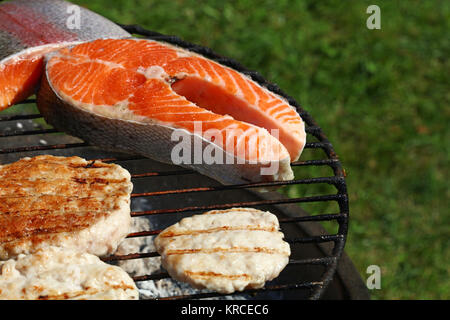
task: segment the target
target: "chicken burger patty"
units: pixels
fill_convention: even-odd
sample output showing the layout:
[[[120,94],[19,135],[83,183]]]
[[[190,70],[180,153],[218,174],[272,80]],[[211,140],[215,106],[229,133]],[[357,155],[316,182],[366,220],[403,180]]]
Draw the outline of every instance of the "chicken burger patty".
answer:
[[[287,264],[290,256],[290,248],[288,243],[283,240],[284,235],[279,230],[279,223],[277,217],[271,213],[249,208],[234,208],[229,210],[216,210],[186,218],[162,231],[155,239],[155,245],[162,258],[162,265],[174,279],[190,283],[193,287],[201,289],[205,288],[222,293],[230,293],[250,288],[260,288],[264,286],[265,282],[276,278]]]
[[[0,166],[0,260],[5,260],[23,253],[27,254],[49,246],[57,246],[76,249],[100,256],[108,255],[114,252],[119,244],[128,234],[131,222],[130,211],[130,196],[132,185],[129,172],[118,165],[105,163],[98,161],[87,161],[78,157],[58,157],[45,155],[32,158],[25,158],[13,163]]]

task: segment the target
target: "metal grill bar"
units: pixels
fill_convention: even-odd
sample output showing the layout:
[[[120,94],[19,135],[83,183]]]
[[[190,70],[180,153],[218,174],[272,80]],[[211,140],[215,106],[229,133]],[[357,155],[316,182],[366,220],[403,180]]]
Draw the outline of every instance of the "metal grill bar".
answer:
[[[62,144],[51,145],[35,146],[30,146],[11,148],[0,149],[0,154],[18,153],[36,151],[43,151],[54,150],[63,149],[76,148],[89,146],[89,144],[84,142],[80,143],[76,143]]]
[[[0,121],[5,121],[24,120],[28,120],[33,119],[42,118],[42,115],[39,113],[32,113],[34,114],[27,113],[29,114],[16,114],[8,115],[8,114],[0,116]],[[36,99],[25,99],[19,104],[34,104],[36,103]]]
[[[40,129],[38,130],[34,130],[20,131],[16,131],[0,133],[0,137],[8,137],[17,136],[30,135],[47,134],[60,132],[58,130],[54,129]]]
[[[60,149],[76,148],[81,147],[86,147],[91,145],[85,142],[81,143],[71,143],[63,144],[32,146],[26,146],[22,147],[10,148],[0,149],[0,154],[19,153],[25,152],[40,151],[44,151]],[[327,142],[310,142],[306,143],[304,148],[309,149],[323,148],[324,149],[328,148],[332,145]]]
[[[0,117],[0,121],[8,121],[25,120],[29,120],[33,119],[42,118],[42,115],[40,114],[27,114],[25,115],[4,115]]]
[[[160,255],[156,252],[149,252],[147,253],[134,253],[122,255],[112,255],[101,259],[106,262],[116,261],[137,259],[159,257]],[[324,257],[322,258],[298,259],[290,259],[288,265],[296,265],[317,264],[322,264],[326,265],[334,262],[338,258],[334,257]],[[299,241],[291,240],[288,239],[287,241],[291,243],[305,243],[315,241],[315,240],[304,242],[303,240]],[[336,241],[339,237],[335,237],[337,239],[328,240],[322,240],[325,241]]]
[[[316,160],[296,161],[291,163],[291,166],[328,166],[326,165],[333,167],[339,164],[339,160],[337,159],[320,159]],[[128,157],[109,158],[105,158],[89,159],[90,161],[94,160],[106,162],[131,161],[129,160],[140,160],[145,159],[144,157],[140,156],[130,156]],[[193,173],[196,171],[190,170],[185,170]]]
[[[341,177],[336,177],[325,177],[306,179],[286,181],[282,181],[262,183],[255,183],[234,185],[207,187],[192,188],[172,190],[138,193],[133,193],[130,197],[145,197],[165,195],[185,193],[205,192],[230,190],[250,188],[256,188],[271,187],[291,185],[304,184],[320,184],[318,183],[336,184],[342,181],[344,179]],[[191,171],[187,172],[191,174]],[[142,174],[144,176],[147,174]],[[140,173],[139,177],[141,177]]]
[[[341,213],[337,214],[323,214],[307,216],[291,218],[279,218],[279,222],[282,223],[302,222],[315,221],[321,221],[340,220],[345,219],[349,216],[345,213]]]
[[[27,135],[49,134],[58,133],[59,131],[55,129],[51,128],[53,129],[47,129],[25,130],[15,130],[10,132],[6,132],[0,133],[0,137],[9,137]],[[306,127],[305,129],[306,133],[314,134],[315,133],[320,132],[320,128],[315,126],[311,127]],[[6,119],[2,119],[0,116],[0,122],[5,121],[12,121],[6,117]],[[12,119],[15,120],[19,120],[17,119]]]
[[[151,252],[147,253],[134,253],[123,255],[114,255],[103,258],[101,259],[106,262],[124,260],[138,259],[145,258],[156,257],[161,256],[156,252]]]
[[[284,204],[293,203],[313,202],[326,201],[337,201],[341,199],[346,199],[346,195],[340,194],[333,195],[316,196],[297,198],[286,199],[272,200],[266,200],[246,202],[242,202],[222,204],[207,206],[195,206],[182,208],[170,209],[148,210],[149,211],[131,212],[132,217],[136,217],[140,216],[151,215],[165,214],[180,213],[188,212],[205,211],[223,209],[229,209],[235,207],[248,207],[266,205]]]
[[[300,161],[296,161],[292,163],[291,162],[291,166],[321,166],[326,165],[333,166],[339,163],[340,162],[336,159],[321,159],[319,160],[314,160]]]
[[[139,160],[146,159],[145,157],[137,155],[133,155],[131,156],[116,157],[108,158],[99,158],[89,159],[90,161],[94,161],[111,162],[126,161]]]
[[[171,278],[170,277],[168,273],[159,273],[157,274],[146,275],[140,276],[134,276],[133,279],[135,281],[140,281],[159,280]]]
[[[267,186],[283,186],[293,184],[299,184],[322,183],[328,183],[335,184],[341,182],[340,177],[331,177],[315,178],[309,179],[312,182],[308,182],[308,179],[287,181],[276,181],[270,182],[265,185],[263,183],[255,184],[251,184],[235,185],[229,186],[223,190],[231,189],[250,188],[254,187],[255,188]],[[151,172],[136,174],[131,175],[132,178],[144,178],[154,176],[182,175],[190,174],[194,174],[198,173],[192,170],[187,169],[185,170],[176,170],[156,172]],[[306,161],[303,163],[292,163],[291,166],[313,166],[328,165],[333,167],[334,161],[331,162],[319,160],[311,160],[311,163]],[[313,179],[329,179],[329,182],[324,181],[322,182],[317,181],[313,181]],[[209,187],[206,187],[204,191],[216,191],[214,190],[209,190]],[[114,159],[106,159],[109,160],[103,162],[112,162]],[[136,193],[134,196],[135,197],[141,196]],[[123,160],[115,160],[118,161],[125,161]]]
[[[306,237],[290,239],[284,239],[289,243],[293,243],[291,244],[300,243],[316,243],[329,242],[333,241],[334,242],[341,241],[344,239],[343,235],[336,234],[334,235],[322,235],[318,236]]]
[[[172,171],[154,172],[142,173],[138,174],[134,174],[130,177],[135,178],[142,178],[158,176],[165,176],[178,175],[182,175],[193,174],[197,172],[190,170],[178,170],[176,171]],[[133,194],[132,197],[137,197],[140,195],[138,194]]]
[[[131,233],[127,235],[127,238],[132,238],[146,236],[151,236],[159,234],[163,230],[152,230],[148,231],[143,231]]]

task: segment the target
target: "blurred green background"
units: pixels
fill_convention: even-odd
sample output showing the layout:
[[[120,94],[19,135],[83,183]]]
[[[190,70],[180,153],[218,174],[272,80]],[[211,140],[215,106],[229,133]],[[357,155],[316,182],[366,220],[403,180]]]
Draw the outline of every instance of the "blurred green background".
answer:
[[[449,122],[450,118],[449,59],[450,1],[443,1],[289,1],[208,1],[184,0],[173,1],[87,0],[75,2],[123,24],[139,24],[149,29],[166,34],[174,34],[185,40],[207,46],[219,53],[237,60],[250,69],[258,71],[300,102],[324,130],[338,153],[347,173],[351,220],[346,250],[365,280],[366,268],[373,264],[380,265],[382,273],[380,290],[370,290],[374,299],[450,299],[449,264],[450,259],[449,182]],[[368,30],[366,7],[375,3],[381,8],[381,30]],[[294,195],[305,191],[292,189],[287,191]]]
[[[450,70],[449,59],[450,1],[315,1],[205,1],[183,0],[173,1],[87,0],[75,2],[122,24],[138,24],[158,32],[177,35],[185,40],[207,46],[220,54],[236,59],[245,66],[260,73],[298,101],[313,116],[332,142],[347,172],[351,222],[346,250],[360,272],[363,279],[367,279],[366,268],[374,263],[382,268],[381,289],[370,291],[374,299],[450,299],[449,264],[449,166]],[[367,7],[376,3],[381,9],[381,30],[366,29]],[[292,195],[305,194],[300,188],[285,191]],[[328,208],[315,208],[324,212]],[[296,173],[302,175],[300,167]]]

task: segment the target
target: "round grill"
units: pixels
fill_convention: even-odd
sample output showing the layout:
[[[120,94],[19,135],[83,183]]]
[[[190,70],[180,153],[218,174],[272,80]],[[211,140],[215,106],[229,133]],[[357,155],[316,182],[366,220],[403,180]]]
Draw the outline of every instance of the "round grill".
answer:
[[[225,296],[219,293],[202,290],[165,290],[166,294],[154,294],[145,298],[162,299],[242,298],[247,299],[317,299],[321,297],[334,275],[346,241],[349,215],[348,200],[344,170],[332,146],[321,129],[307,112],[300,107],[298,103],[256,72],[248,70],[235,61],[217,54],[208,48],[183,41],[177,37],[146,30],[137,25],[122,25],[126,30],[134,35],[173,44],[194,52],[239,71],[273,92],[286,98],[291,105],[295,106],[306,125],[307,141],[301,160],[292,163],[297,177],[290,181],[241,184],[224,186],[193,171],[153,161],[144,157],[100,149],[73,137],[60,133],[45,123],[35,107],[35,100],[31,99],[11,108],[15,114],[0,114],[0,164],[11,162],[26,156],[49,154],[64,156],[76,155],[88,159],[96,159],[119,164],[130,171],[134,187],[132,198],[132,219],[147,219],[149,230],[134,230],[124,242],[144,239],[147,244],[163,229],[184,217],[214,209],[225,209],[235,207],[253,207],[257,209],[270,211],[278,216],[286,241],[290,244],[292,252],[289,263],[279,277],[267,283],[263,289],[251,290]],[[121,251],[103,260],[109,263],[120,264],[129,261],[159,259],[159,255],[151,248],[140,245],[139,250],[130,252]],[[147,288],[150,281],[156,286],[171,280],[165,270],[146,270],[141,268],[130,273],[139,287]],[[334,206],[334,212],[305,212],[304,207],[316,207],[320,208]],[[319,226],[320,221],[334,227],[334,231],[329,233]],[[298,193],[280,192],[296,184]],[[318,194],[306,195],[311,188],[319,190]],[[324,168],[333,174],[323,176]]]

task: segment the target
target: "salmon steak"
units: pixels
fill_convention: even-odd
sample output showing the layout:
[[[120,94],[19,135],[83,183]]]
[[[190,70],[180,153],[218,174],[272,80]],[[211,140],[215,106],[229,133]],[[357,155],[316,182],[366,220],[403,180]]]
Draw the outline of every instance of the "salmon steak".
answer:
[[[34,93],[38,84],[43,71],[43,54],[70,44],[102,38],[121,38],[131,36],[126,31],[107,19],[91,11],[61,0],[16,0],[0,3],[0,110],[4,109],[27,98]]]
[[[61,49],[49,55],[37,100],[38,107],[47,122],[55,127],[96,145],[132,152],[166,163],[171,163],[190,168],[225,184],[294,179],[290,163],[298,159],[304,147],[306,138],[304,123],[294,107],[283,98],[238,72],[195,53],[166,43],[145,39],[100,39]]]
[[[130,207],[130,195],[133,187],[129,172],[118,165],[86,160],[78,157],[59,157],[45,155],[32,158],[24,158],[16,162],[0,166],[0,260],[12,258],[22,254],[30,254],[39,249],[54,246],[83,251],[100,256],[114,253],[118,245],[129,233],[131,224]]]

